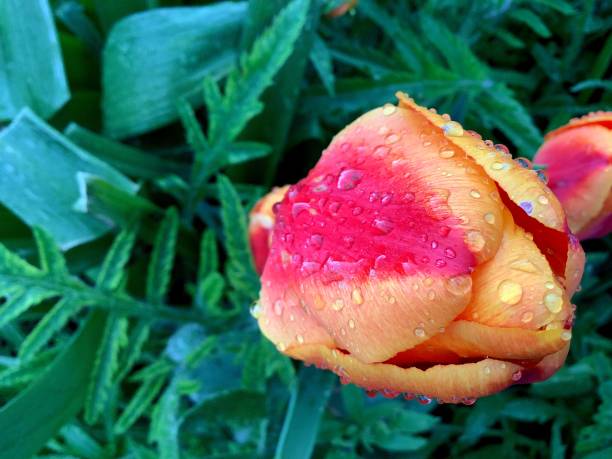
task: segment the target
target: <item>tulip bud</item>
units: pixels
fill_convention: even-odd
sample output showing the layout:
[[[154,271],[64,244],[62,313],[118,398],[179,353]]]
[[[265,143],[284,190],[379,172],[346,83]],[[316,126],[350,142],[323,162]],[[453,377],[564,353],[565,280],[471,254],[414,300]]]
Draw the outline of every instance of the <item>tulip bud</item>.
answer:
[[[612,112],[596,112],[572,121],[566,125],[549,133],[534,159],[538,163],[545,165],[550,187],[555,193],[565,209],[571,230],[581,239],[602,237],[612,231]]]
[[[569,300],[581,278],[585,255],[568,228],[560,203],[533,170],[521,167],[503,146],[495,145],[450,119],[415,104],[413,100],[399,92],[399,106],[387,105],[366,113],[337,134],[308,176],[288,189],[270,218],[274,220],[267,261],[264,266],[257,318],[262,331],[284,354],[335,372],[343,382],[351,382],[371,391],[466,403],[514,384],[544,379],[561,367],[568,349],[574,310]],[[280,198],[276,189],[273,198],[264,198],[260,208]]]

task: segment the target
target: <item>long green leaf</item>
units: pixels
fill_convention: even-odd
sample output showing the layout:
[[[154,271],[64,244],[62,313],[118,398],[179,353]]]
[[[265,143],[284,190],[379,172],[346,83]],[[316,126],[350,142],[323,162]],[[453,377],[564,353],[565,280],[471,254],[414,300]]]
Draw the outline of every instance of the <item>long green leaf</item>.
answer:
[[[87,383],[101,339],[105,314],[101,312],[93,312],[73,340],[41,376],[38,380],[6,405],[0,411],[0,459],[29,459],[69,420],[75,416],[81,408],[84,401]]]
[[[174,208],[170,208],[161,224],[157,234],[148,270],[146,288],[147,300],[154,304],[162,303],[169,287],[172,269],[174,261],[179,224],[178,218],[178,214]]]

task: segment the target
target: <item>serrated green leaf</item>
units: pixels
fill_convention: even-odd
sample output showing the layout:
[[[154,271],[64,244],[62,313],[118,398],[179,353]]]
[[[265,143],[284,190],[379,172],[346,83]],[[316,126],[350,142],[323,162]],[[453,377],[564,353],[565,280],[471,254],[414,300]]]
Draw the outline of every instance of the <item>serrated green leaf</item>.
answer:
[[[62,253],[51,236],[40,228],[36,227],[33,230],[36,242],[39,258],[40,267],[44,272],[60,277],[69,275],[66,264],[66,261]]]
[[[180,455],[180,450],[178,434],[180,423],[178,411],[179,407],[180,396],[178,390],[178,382],[174,379],[171,384],[167,387],[158,403],[156,405],[153,414],[152,421],[149,433],[149,441],[157,443],[157,448],[160,459],[179,459]]]
[[[197,287],[197,292],[196,305],[201,308],[205,309],[209,312],[214,313],[219,313],[218,304],[223,296],[225,288],[225,278],[218,273],[214,272],[208,275]]]
[[[43,317],[37,324],[24,341],[19,350],[19,356],[24,361],[28,361],[34,358],[42,347],[43,348],[56,333],[61,330],[71,317],[75,315],[83,306],[79,299],[68,296],[63,298],[47,313]]]
[[[234,140],[251,118],[261,111],[262,105],[259,100],[264,90],[271,85],[274,77],[289,57],[306,21],[310,0],[292,0],[276,17],[271,25],[255,42],[249,53],[241,56],[240,65],[228,75],[224,90],[224,95],[217,105],[207,103],[209,112],[209,138],[211,143],[217,144],[221,143],[226,144]]]
[[[248,242],[246,217],[237,192],[229,180],[221,174],[218,178],[218,187],[222,210],[221,215],[225,239],[225,245],[228,255],[229,281],[236,289],[248,295],[253,297],[258,290],[258,279],[255,273],[250,247]]]
[[[88,388],[85,403],[85,420],[90,424],[95,423],[100,415],[104,410],[109,397],[113,382],[113,378],[118,368],[118,354],[121,347],[125,345],[127,324],[127,319],[119,317],[115,314],[109,314],[106,320],[103,337],[96,355]]]
[[[60,435],[70,450],[79,457],[90,459],[100,459],[104,457],[104,450],[98,442],[82,428],[74,424],[69,424],[60,429]]]
[[[48,0],[5,0],[0,3],[0,41],[2,45],[2,53],[0,53],[0,120],[10,119],[16,116],[23,107],[29,107],[41,117],[48,118],[64,104],[70,97],[58,39]]]
[[[114,432],[118,435],[124,434],[149,408],[154,400],[160,392],[166,380],[166,375],[157,375],[159,376],[146,379],[141,385],[132,397],[115,424],[114,428]]]
[[[130,258],[135,241],[136,235],[135,229],[131,228],[121,232],[115,239],[103,262],[97,277],[96,286],[109,290],[115,290],[119,285],[124,275],[124,269]]]
[[[199,265],[197,279],[197,283],[201,283],[210,273],[218,271],[219,265],[219,259],[216,238],[214,232],[210,230],[206,230],[202,235],[200,246]]]
[[[58,294],[55,292],[46,288],[37,288],[33,287],[16,293],[8,297],[4,303],[0,307],[0,327],[2,327],[20,315],[31,307]]]
[[[167,212],[158,230],[147,274],[146,290],[147,300],[154,304],[161,304],[164,300],[169,288],[174,261],[179,225],[178,213],[175,208],[170,208]]]

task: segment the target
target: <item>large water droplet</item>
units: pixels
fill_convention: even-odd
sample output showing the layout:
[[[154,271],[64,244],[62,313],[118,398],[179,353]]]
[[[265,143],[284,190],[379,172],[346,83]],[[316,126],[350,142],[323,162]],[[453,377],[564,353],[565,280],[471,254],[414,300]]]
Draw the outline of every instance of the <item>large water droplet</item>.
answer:
[[[456,253],[452,248],[448,247],[444,250],[444,254],[447,258],[452,259],[453,259],[456,257]]]
[[[443,130],[446,136],[462,136],[464,131],[462,126],[458,122],[452,121],[450,121],[441,126]]]
[[[544,297],[544,304],[550,312],[554,313],[558,313],[562,310],[563,300],[558,294],[550,292],[552,293],[547,293]]]
[[[473,198],[477,199],[481,197],[481,193],[477,190],[474,189],[470,191],[470,196]]]
[[[419,327],[418,327],[414,329],[414,335],[420,338],[424,337],[426,334],[425,330],[423,328]]]
[[[528,323],[532,321],[534,316],[534,313],[531,311],[525,311],[521,316],[521,322],[526,323]]]
[[[446,286],[447,290],[451,293],[455,295],[464,295],[471,291],[472,287],[472,278],[468,275],[460,275],[451,278],[447,280]]]
[[[363,178],[363,172],[358,170],[352,169],[348,169],[341,172],[339,176],[337,184],[337,188],[341,190],[349,190],[353,189],[360,183]]]
[[[363,304],[364,300],[361,292],[359,288],[356,288],[352,290],[352,292],[351,296],[353,303],[359,305]]]
[[[381,218],[376,218],[378,219],[374,219],[373,226],[382,233],[384,234],[388,234],[393,230],[394,226],[393,222],[387,219]]]
[[[485,213],[483,219],[484,217],[485,222],[492,225],[495,223],[495,217],[493,213],[489,212],[487,213]]]
[[[561,333],[560,337],[563,341],[567,341],[571,340],[572,336],[572,335],[571,331],[567,330],[566,330]]]
[[[385,104],[384,108],[383,109],[383,113],[385,116],[389,116],[395,113],[397,109],[397,107],[391,104]]]
[[[501,301],[507,304],[512,305],[517,304],[521,300],[523,292],[521,285],[514,281],[510,280],[503,280],[498,286],[497,292],[499,297]]]

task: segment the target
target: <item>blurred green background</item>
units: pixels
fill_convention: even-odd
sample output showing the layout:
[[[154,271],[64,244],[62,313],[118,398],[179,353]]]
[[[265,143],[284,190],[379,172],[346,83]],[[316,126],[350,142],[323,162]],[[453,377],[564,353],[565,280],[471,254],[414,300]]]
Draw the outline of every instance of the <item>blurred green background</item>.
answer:
[[[259,288],[248,247],[245,212],[271,185],[295,182],[305,175],[335,132],[364,111],[393,100],[399,89],[498,143],[505,143],[516,156],[533,157],[545,132],[591,110],[611,109],[612,1],[490,0],[359,1],[357,7],[337,18],[331,13],[344,1],[290,0],[251,0],[243,2],[160,0],[0,0],[0,337],[0,459],[29,458],[334,458],[612,458],[611,237],[584,243],[589,258],[581,290],[574,298],[579,310],[567,365],[547,382],[514,388],[465,407],[366,396],[360,388],[340,385],[332,375],[289,361],[261,336],[249,312]]]

